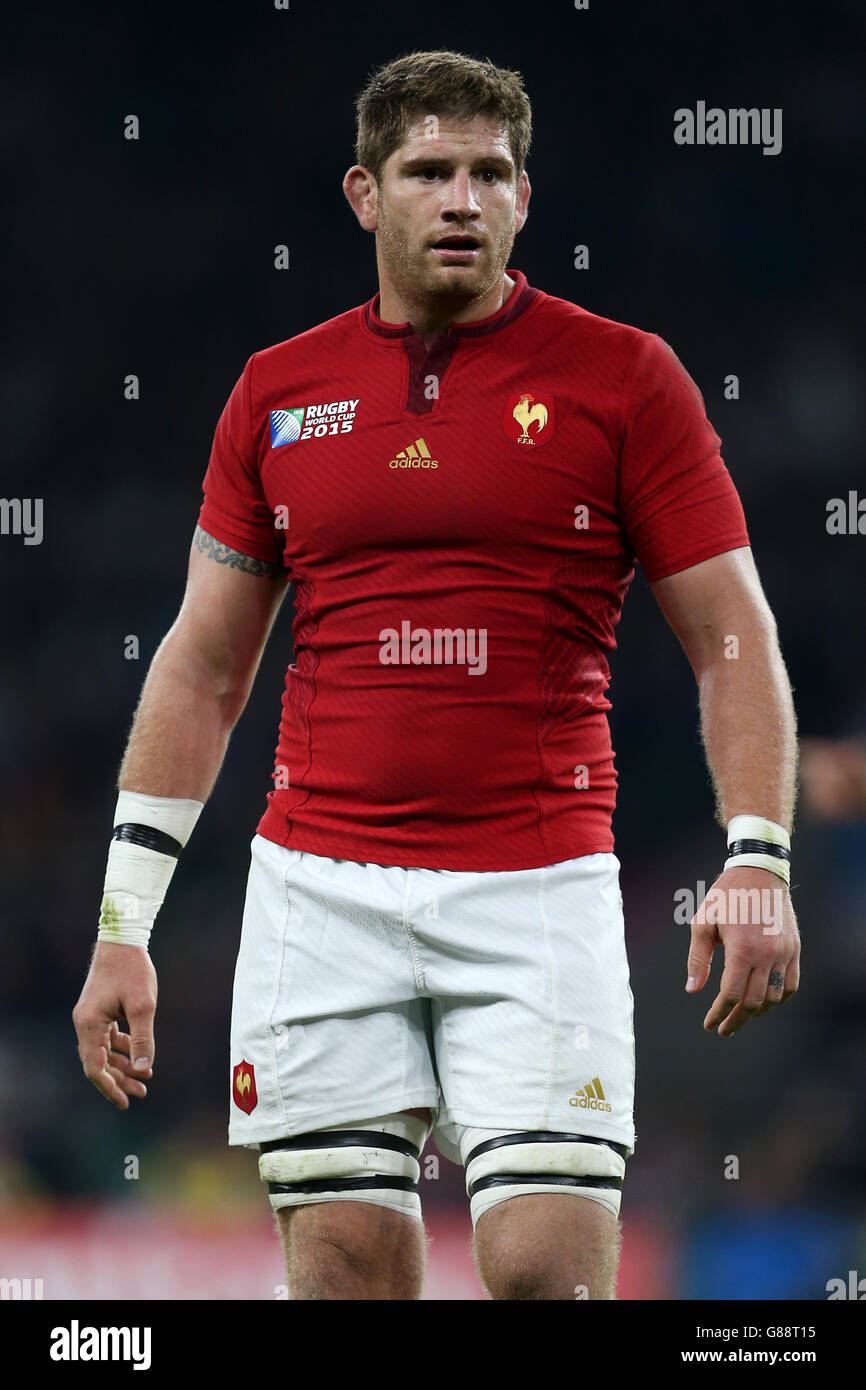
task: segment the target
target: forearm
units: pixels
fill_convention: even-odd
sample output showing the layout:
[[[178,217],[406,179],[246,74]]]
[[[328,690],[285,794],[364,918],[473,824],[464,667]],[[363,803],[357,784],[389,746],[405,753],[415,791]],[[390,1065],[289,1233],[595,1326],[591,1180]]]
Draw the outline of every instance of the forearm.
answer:
[[[717,819],[723,829],[735,814],[758,815],[791,830],[796,796],[797,749],[796,722],[791,689],[774,628],[757,623],[739,635],[739,656],[727,660],[723,652],[696,672],[700,697],[701,726],[707,761],[715,789]]]
[[[244,705],[247,694],[227,688],[213,671],[192,661],[180,641],[170,632],[154,658],[141,694],[118,778],[118,789],[171,798],[187,798],[205,803],[212,789],[224,758],[230,735]]]

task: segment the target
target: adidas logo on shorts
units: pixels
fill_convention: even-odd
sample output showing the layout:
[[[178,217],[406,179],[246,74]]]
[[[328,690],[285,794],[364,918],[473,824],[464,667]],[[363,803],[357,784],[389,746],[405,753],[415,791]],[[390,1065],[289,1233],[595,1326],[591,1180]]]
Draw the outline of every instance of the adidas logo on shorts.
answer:
[[[596,1077],[582,1089],[578,1089],[570,1099],[570,1106],[602,1111],[612,1111],[612,1107],[606,1100],[600,1079]]]

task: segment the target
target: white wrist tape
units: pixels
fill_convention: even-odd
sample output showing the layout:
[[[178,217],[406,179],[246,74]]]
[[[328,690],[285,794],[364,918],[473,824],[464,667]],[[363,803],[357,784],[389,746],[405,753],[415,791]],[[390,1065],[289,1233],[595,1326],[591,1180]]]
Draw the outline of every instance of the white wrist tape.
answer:
[[[114,817],[115,836],[110,843],[97,940],[147,947],[155,918],[163,901],[181,849],[187,843],[204,804],[193,800],[158,797],[126,791],[120,791]]]
[[[724,865],[725,870],[732,867],[756,867],[768,870],[783,879],[786,884],[790,885],[790,836],[784,826],[757,816],[742,814],[733,817],[727,824],[727,844],[731,852]]]

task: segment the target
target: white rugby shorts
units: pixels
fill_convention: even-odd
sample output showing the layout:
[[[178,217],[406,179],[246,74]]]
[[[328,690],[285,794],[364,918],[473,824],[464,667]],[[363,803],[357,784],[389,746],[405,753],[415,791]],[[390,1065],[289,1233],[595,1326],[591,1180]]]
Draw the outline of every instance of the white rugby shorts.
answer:
[[[633,1003],[625,945],[618,858],[612,853],[597,853],[539,868],[513,871],[469,871],[391,866],[334,859],[284,847],[255,835],[234,984],[231,1032],[230,1145],[248,1145],[424,1106],[434,1112],[434,1141],[445,1156],[460,1163],[459,1138],[462,1127],[568,1132],[615,1141],[634,1151],[634,1054]]]

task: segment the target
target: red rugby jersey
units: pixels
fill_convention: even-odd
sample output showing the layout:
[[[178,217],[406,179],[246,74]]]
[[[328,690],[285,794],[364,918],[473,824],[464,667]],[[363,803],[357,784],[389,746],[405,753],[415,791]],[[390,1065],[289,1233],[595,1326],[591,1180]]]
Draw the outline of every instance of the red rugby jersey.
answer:
[[[607,718],[608,652],[615,647],[614,630],[638,560],[651,582],[749,542],[743,511],[697,387],[661,337],[603,318],[528,285],[523,272],[509,269],[515,288],[496,314],[437,334],[429,350],[410,324],[387,324],[378,317],[378,297],[250,358],[219,420],[205,483],[199,524],[215,538],[248,555],[287,566],[295,585],[294,661],[287,670],[272,792],[257,831],[273,841],[332,858],[464,870],[531,868],[612,848],[616,777]]]

